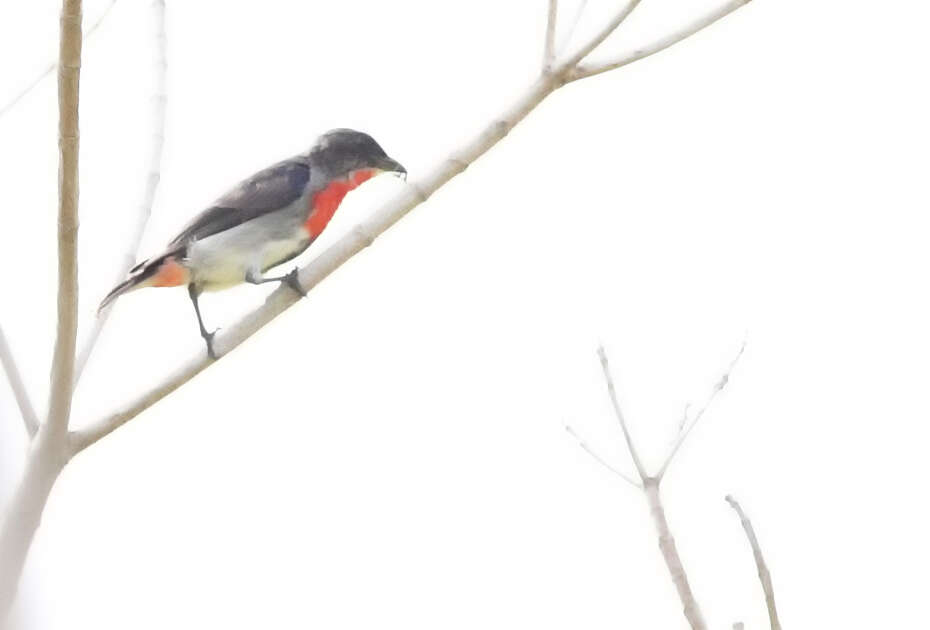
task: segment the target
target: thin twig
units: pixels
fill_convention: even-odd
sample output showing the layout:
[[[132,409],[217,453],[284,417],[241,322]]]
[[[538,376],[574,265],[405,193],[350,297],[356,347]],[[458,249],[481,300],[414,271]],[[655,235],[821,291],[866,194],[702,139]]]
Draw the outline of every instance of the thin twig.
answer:
[[[771,630],[781,630],[780,624],[777,613],[771,576],[766,564],[752,524],[736,499],[729,495],[725,499],[735,511],[739,517],[752,549],[759,577],[764,593],[770,621]]]
[[[616,475],[631,485],[642,490],[642,484],[626,474],[620,471],[611,465],[591,448],[587,442],[581,438],[575,430],[570,426],[566,424],[565,428],[568,433],[576,439],[580,447],[585,451],[596,461],[608,470]]]
[[[743,354],[746,347],[746,340],[744,340],[739,350],[719,379],[715,384],[710,394],[705,402],[695,415],[690,424],[682,423],[677,437],[656,476],[659,480],[664,476],[669,466],[680,448],[716,397],[728,384],[730,375],[739,360]]]
[[[559,55],[570,43],[573,34],[579,22],[587,4],[587,0],[581,0],[578,5],[575,12],[570,25],[563,36],[561,43],[557,46],[556,55]]]
[[[165,135],[167,92],[167,38],[165,24],[165,0],[152,0],[151,5],[153,14],[155,45],[155,56],[153,66],[153,82],[154,94],[152,98],[151,115],[153,133],[150,140],[146,181],[133,232],[117,273],[111,286],[123,279],[128,271],[135,263],[138,253],[151,213],[161,176],[161,165]],[[97,314],[92,328],[77,358],[75,368],[75,387],[79,381],[113,308],[112,304]]]
[[[628,427],[619,402],[610,370],[607,355],[605,350],[602,346],[598,348],[598,354],[609,394],[615,414],[623,432],[630,454],[641,480],[645,483],[649,478],[635,445]]]
[[[596,48],[619,27],[640,3],[642,0],[630,0],[627,4],[608,22],[604,28],[560,65],[560,69],[572,69],[582,60]]]
[[[589,77],[622,67],[661,51],[689,37],[750,2],[752,0],[732,0],[690,22],[678,30],[643,47],[639,48],[612,61],[589,65],[580,65],[569,74],[569,80],[572,81]]]
[[[549,0],[548,5],[547,25],[546,32],[542,67],[544,71],[548,70],[552,64],[554,55],[556,30],[557,26],[558,0]]]
[[[30,439],[36,434],[39,424],[38,418],[19,370],[2,328],[0,326],[0,362],[7,376],[8,381],[15,398],[24,422],[27,433]]]
[[[82,45],[81,16],[82,0],[64,0],[61,19],[60,55],[58,72],[59,94],[59,144],[60,152],[59,175],[58,246],[58,320],[51,374],[48,425],[52,433],[64,435],[67,430],[72,400],[76,343],[78,302],[77,247],[79,185],[78,176],[79,144],[79,91]]]
[[[18,103],[34,89],[46,78],[52,74],[58,67],[58,62],[56,60],[49,63],[39,75],[9,101],[0,108],[0,117],[12,110]],[[90,38],[110,12],[118,0],[110,0],[110,2],[98,17],[87,29],[83,36],[86,39]]]

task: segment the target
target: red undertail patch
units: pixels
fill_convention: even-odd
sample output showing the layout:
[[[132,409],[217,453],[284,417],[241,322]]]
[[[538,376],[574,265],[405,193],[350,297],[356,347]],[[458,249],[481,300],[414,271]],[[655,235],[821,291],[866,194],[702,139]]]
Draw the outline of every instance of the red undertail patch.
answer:
[[[379,172],[375,169],[366,169],[353,172],[347,178],[333,181],[325,188],[314,195],[310,201],[310,213],[306,222],[305,227],[311,238],[317,237],[325,228],[335,213],[345,196],[349,192],[370,179]]]
[[[173,256],[165,259],[156,272],[152,277],[152,286],[157,287],[170,287],[183,285],[188,283],[189,277],[188,272]]]

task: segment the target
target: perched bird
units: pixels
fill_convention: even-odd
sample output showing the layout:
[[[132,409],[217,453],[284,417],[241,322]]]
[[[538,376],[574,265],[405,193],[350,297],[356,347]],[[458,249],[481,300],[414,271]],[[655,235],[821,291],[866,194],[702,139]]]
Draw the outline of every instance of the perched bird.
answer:
[[[138,264],[129,271],[127,279],[115,287],[101,302],[101,310],[123,294],[139,288],[187,286],[209,357],[216,359],[212,340],[216,331],[207,332],[197,300],[202,292],[223,289],[244,282],[259,284],[276,281],[287,284],[303,296],[297,277],[297,268],[284,275],[268,277],[263,272],[299,256],[322,233],[347,193],[383,171],[405,176],[406,171],[400,163],[389,157],[370,135],[349,129],[335,129],[322,135],[308,151],[275,164],[246,179],[193,219],[168,245],[161,253]]]

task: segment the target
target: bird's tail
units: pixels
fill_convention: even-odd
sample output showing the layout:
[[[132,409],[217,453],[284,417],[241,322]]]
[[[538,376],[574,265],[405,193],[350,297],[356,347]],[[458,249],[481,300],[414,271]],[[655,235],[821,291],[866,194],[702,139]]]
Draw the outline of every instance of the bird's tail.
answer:
[[[106,308],[122,295],[137,289],[152,285],[162,268],[167,263],[172,262],[177,252],[172,251],[156,257],[142,261],[129,270],[127,278],[111,290],[105,297],[98,308],[98,313]]]

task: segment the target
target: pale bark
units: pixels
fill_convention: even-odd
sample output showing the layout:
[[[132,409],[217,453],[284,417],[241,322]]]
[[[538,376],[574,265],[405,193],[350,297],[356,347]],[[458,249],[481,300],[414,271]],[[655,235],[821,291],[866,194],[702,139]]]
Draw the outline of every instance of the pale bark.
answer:
[[[692,591],[666,518],[659,487],[660,483],[658,479],[645,480],[644,489],[649,509],[658,537],[658,542],[660,550],[683,607],[683,613],[693,630],[706,630],[707,626]]]
[[[616,417],[621,428],[631,457],[641,480],[645,483],[649,476],[639,455],[620,405],[609,366],[609,362],[604,347],[598,348],[598,354],[610,398]]]
[[[771,577],[751,522],[736,499],[728,495],[726,500],[736,512],[739,517],[752,549],[760,581],[763,589],[770,621],[771,630],[781,630],[775,603],[774,592]]]
[[[0,326],[0,364],[3,368],[24,422],[28,437],[32,438],[37,432],[39,424],[38,418],[19,370],[2,328]]]
[[[574,69],[577,64],[593,51],[617,29],[635,9],[640,4],[641,0],[629,0],[629,2],[615,14],[595,36],[561,63],[561,68],[568,70]]]
[[[67,430],[72,399],[76,345],[78,300],[77,246],[79,186],[78,173],[79,143],[79,118],[78,111],[82,42],[81,19],[82,0],[64,0],[62,8],[58,80],[59,122],[59,150],[58,276],[57,332],[52,364],[47,423],[52,434],[64,436]]]
[[[688,23],[681,28],[645,46],[623,55],[614,60],[590,65],[580,65],[571,73],[570,80],[576,80],[589,77],[616,69],[659,52],[687,38],[733,12],[737,9],[749,3],[752,0],[733,0],[716,8]]]
[[[714,385],[709,396],[689,423],[687,407],[680,427],[678,435],[656,475],[660,480],[664,476],[678,451],[694,428],[721,391],[725,388],[729,381],[730,375],[745,351],[746,341],[744,340],[737,353],[721,376]]]
[[[64,0],[62,6],[58,80],[59,124],[58,295],[58,323],[51,375],[48,418],[40,428],[27,457],[23,475],[7,508],[0,532],[0,621],[6,618],[13,601],[28,551],[39,525],[45,504],[60,473],[69,460],[68,437],[67,432],[71,406],[77,323],[78,286],[77,281],[78,177],[79,123],[78,115],[82,38],[82,0]]]
[[[555,41],[557,24],[558,8],[558,0],[549,0],[548,5],[547,24],[542,65],[544,71],[549,69],[554,59],[555,51]]]

